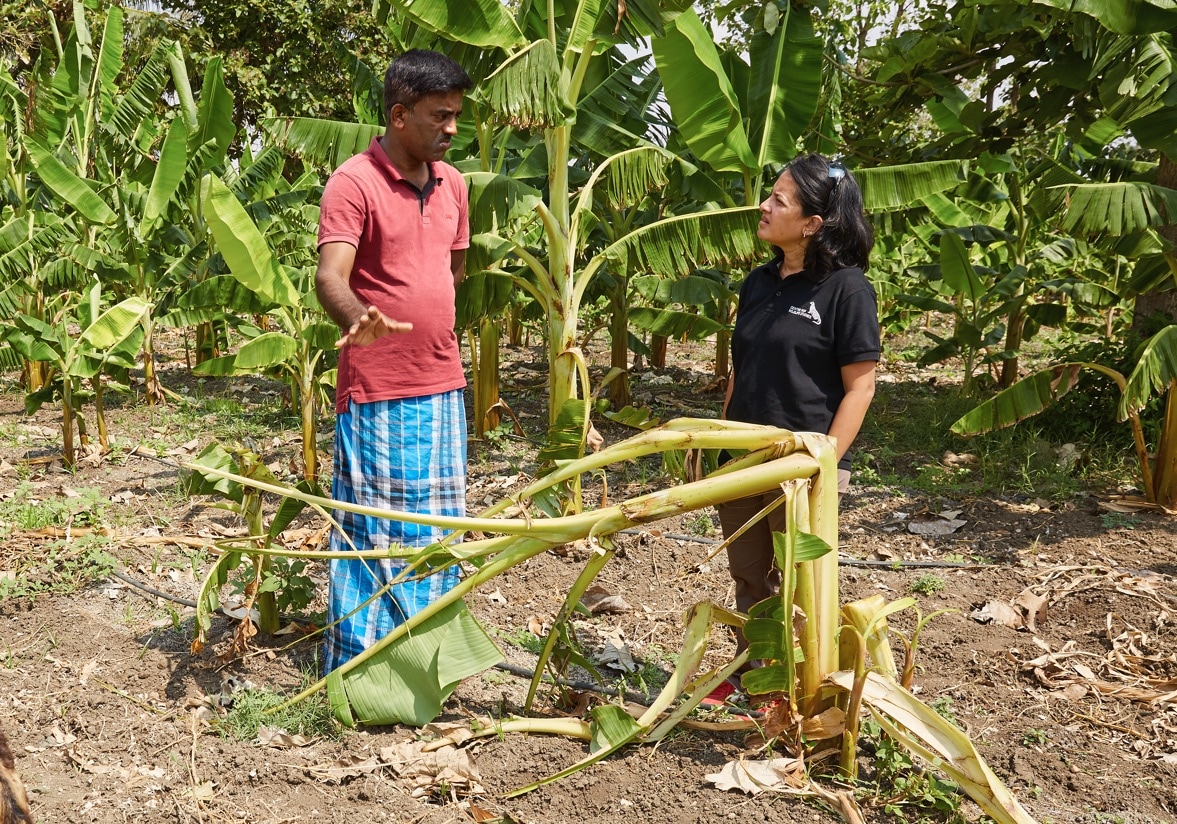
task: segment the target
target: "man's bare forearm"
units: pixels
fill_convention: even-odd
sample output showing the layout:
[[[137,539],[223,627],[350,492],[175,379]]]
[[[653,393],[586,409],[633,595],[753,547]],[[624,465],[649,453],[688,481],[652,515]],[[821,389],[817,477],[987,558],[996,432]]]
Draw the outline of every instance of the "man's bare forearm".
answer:
[[[342,330],[352,326],[358,318],[366,313],[367,309],[343,280],[335,274],[325,273],[320,270],[316,275],[315,284],[317,297],[325,312]]]

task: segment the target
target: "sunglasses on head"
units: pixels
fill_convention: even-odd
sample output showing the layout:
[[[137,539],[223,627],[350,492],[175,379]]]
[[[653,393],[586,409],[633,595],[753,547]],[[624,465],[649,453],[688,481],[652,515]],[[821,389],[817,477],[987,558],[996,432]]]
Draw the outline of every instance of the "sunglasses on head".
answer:
[[[841,161],[835,160],[830,162],[827,168],[827,178],[834,180],[833,185],[829,193],[826,206],[828,210],[832,204],[840,183],[845,178],[847,171]]]

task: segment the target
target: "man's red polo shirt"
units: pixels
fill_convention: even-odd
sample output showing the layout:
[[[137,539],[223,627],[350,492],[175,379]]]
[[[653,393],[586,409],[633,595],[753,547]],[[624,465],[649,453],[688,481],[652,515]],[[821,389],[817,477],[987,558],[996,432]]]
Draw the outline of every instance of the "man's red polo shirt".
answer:
[[[322,195],[318,243],[347,242],[357,250],[349,285],[364,305],[375,305],[389,318],[414,324],[410,333],[389,335],[365,347],[345,346],[340,353],[336,393],[336,411],[346,411],[349,401],[365,402],[426,396],[466,386],[455,330],[455,289],[450,265],[451,251],[469,247],[468,189],[459,171],[443,161],[430,164],[433,179],[423,193],[402,177],[382,149],[377,137],[366,151],[347,160],[330,176]]]

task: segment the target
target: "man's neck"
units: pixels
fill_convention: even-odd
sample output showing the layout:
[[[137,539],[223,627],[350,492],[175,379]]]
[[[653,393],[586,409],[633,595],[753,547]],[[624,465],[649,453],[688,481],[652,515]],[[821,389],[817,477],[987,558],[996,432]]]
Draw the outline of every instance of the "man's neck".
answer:
[[[424,188],[430,177],[430,164],[426,162],[416,161],[399,150],[399,146],[385,134],[380,140],[380,146],[390,161],[405,179],[420,189]]]

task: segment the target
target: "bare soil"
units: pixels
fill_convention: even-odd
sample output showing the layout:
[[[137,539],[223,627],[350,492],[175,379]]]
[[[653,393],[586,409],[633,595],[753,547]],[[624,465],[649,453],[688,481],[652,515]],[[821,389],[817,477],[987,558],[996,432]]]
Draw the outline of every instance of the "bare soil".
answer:
[[[215,617],[210,645],[193,655],[191,609],[173,599],[194,599],[207,562],[198,545],[240,527],[232,516],[179,494],[172,459],[198,453],[215,428],[131,404],[110,411],[114,453],[68,472],[61,467],[55,410],[24,416],[22,396],[11,379],[0,397],[0,504],[31,484],[37,501],[98,492],[119,572],[142,586],[111,576],[72,592],[0,599],[0,724],[10,737],[39,822],[454,822],[487,820],[592,824],[746,821],[838,822],[842,817],[816,800],[766,793],[753,797],[717,790],[704,778],[734,759],[764,757],[748,746],[747,733],[682,730],[655,747],[632,747],[581,773],[516,798],[505,794],[578,761],[589,751],[581,740],[509,734],[470,745],[481,788],[471,796],[451,784],[413,798],[410,784],[389,768],[357,768],[349,778],[329,771],[416,736],[402,726],[361,729],[285,749],[237,740],[204,719],[230,677],[273,690],[292,690],[317,660],[318,641],[256,636],[248,656],[226,664],[218,659],[238,624],[226,616]],[[948,610],[929,623],[920,640],[915,686],[966,729],[991,767],[1039,822],[1177,823],[1177,543],[1173,518],[1154,512],[1110,517],[1099,492],[1062,503],[1019,497],[949,499],[858,482],[841,504],[842,600],[879,593],[891,599],[915,593],[922,611]],[[578,621],[578,636],[590,652],[610,636],[621,639],[649,676],[668,669],[681,641],[683,611],[698,601],[730,599],[725,558],[709,556],[716,544],[715,519],[706,512],[619,537],[620,550],[597,582],[632,608]],[[587,555],[571,547],[537,557],[468,599],[472,611],[499,640],[509,662],[524,668],[535,658],[515,644],[531,625],[550,623]],[[653,405],[662,417],[715,415],[722,395],[709,385],[708,364],[682,356],[670,369],[646,371],[634,382],[638,400]],[[470,511],[498,499],[534,468],[534,446],[509,440],[470,443]],[[500,669],[464,681],[447,703],[442,722],[518,712],[528,683]],[[61,577],[86,526],[75,523],[68,535],[30,531],[13,520],[0,526],[0,577],[56,552]],[[506,396],[531,437],[540,435],[543,370],[537,350],[505,349]],[[205,383],[199,391],[262,409],[274,407],[277,388],[260,380]],[[608,496],[615,500],[668,483],[655,464],[612,471]],[[277,427],[258,448],[283,473],[299,450],[296,430]],[[1033,630],[978,620],[1021,599],[1035,615]],[[867,822],[900,820],[883,811],[883,799],[860,798]],[[710,655],[717,664],[734,650],[730,638],[717,630]],[[197,391],[175,363],[163,381],[178,391]],[[879,397],[903,396],[906,378],[897,378]],[[909,610],[892,623],[909,634],[916,620]],[[330,454],[330,421],[324,418],[321,445]],[[555,714],[554,694],[544,694],[539,709]],[[611,441],[626,436],[621,428],[600,427]],[[928,455],[940,455],[936,433],[929,433]],[[586,690],[590,704],[616,699]],[[979,809],[966,802],[964,816],[979,821]],[[323,568],[311,572],[323,593]],[[319,525],[304,519],[302,538]]]

